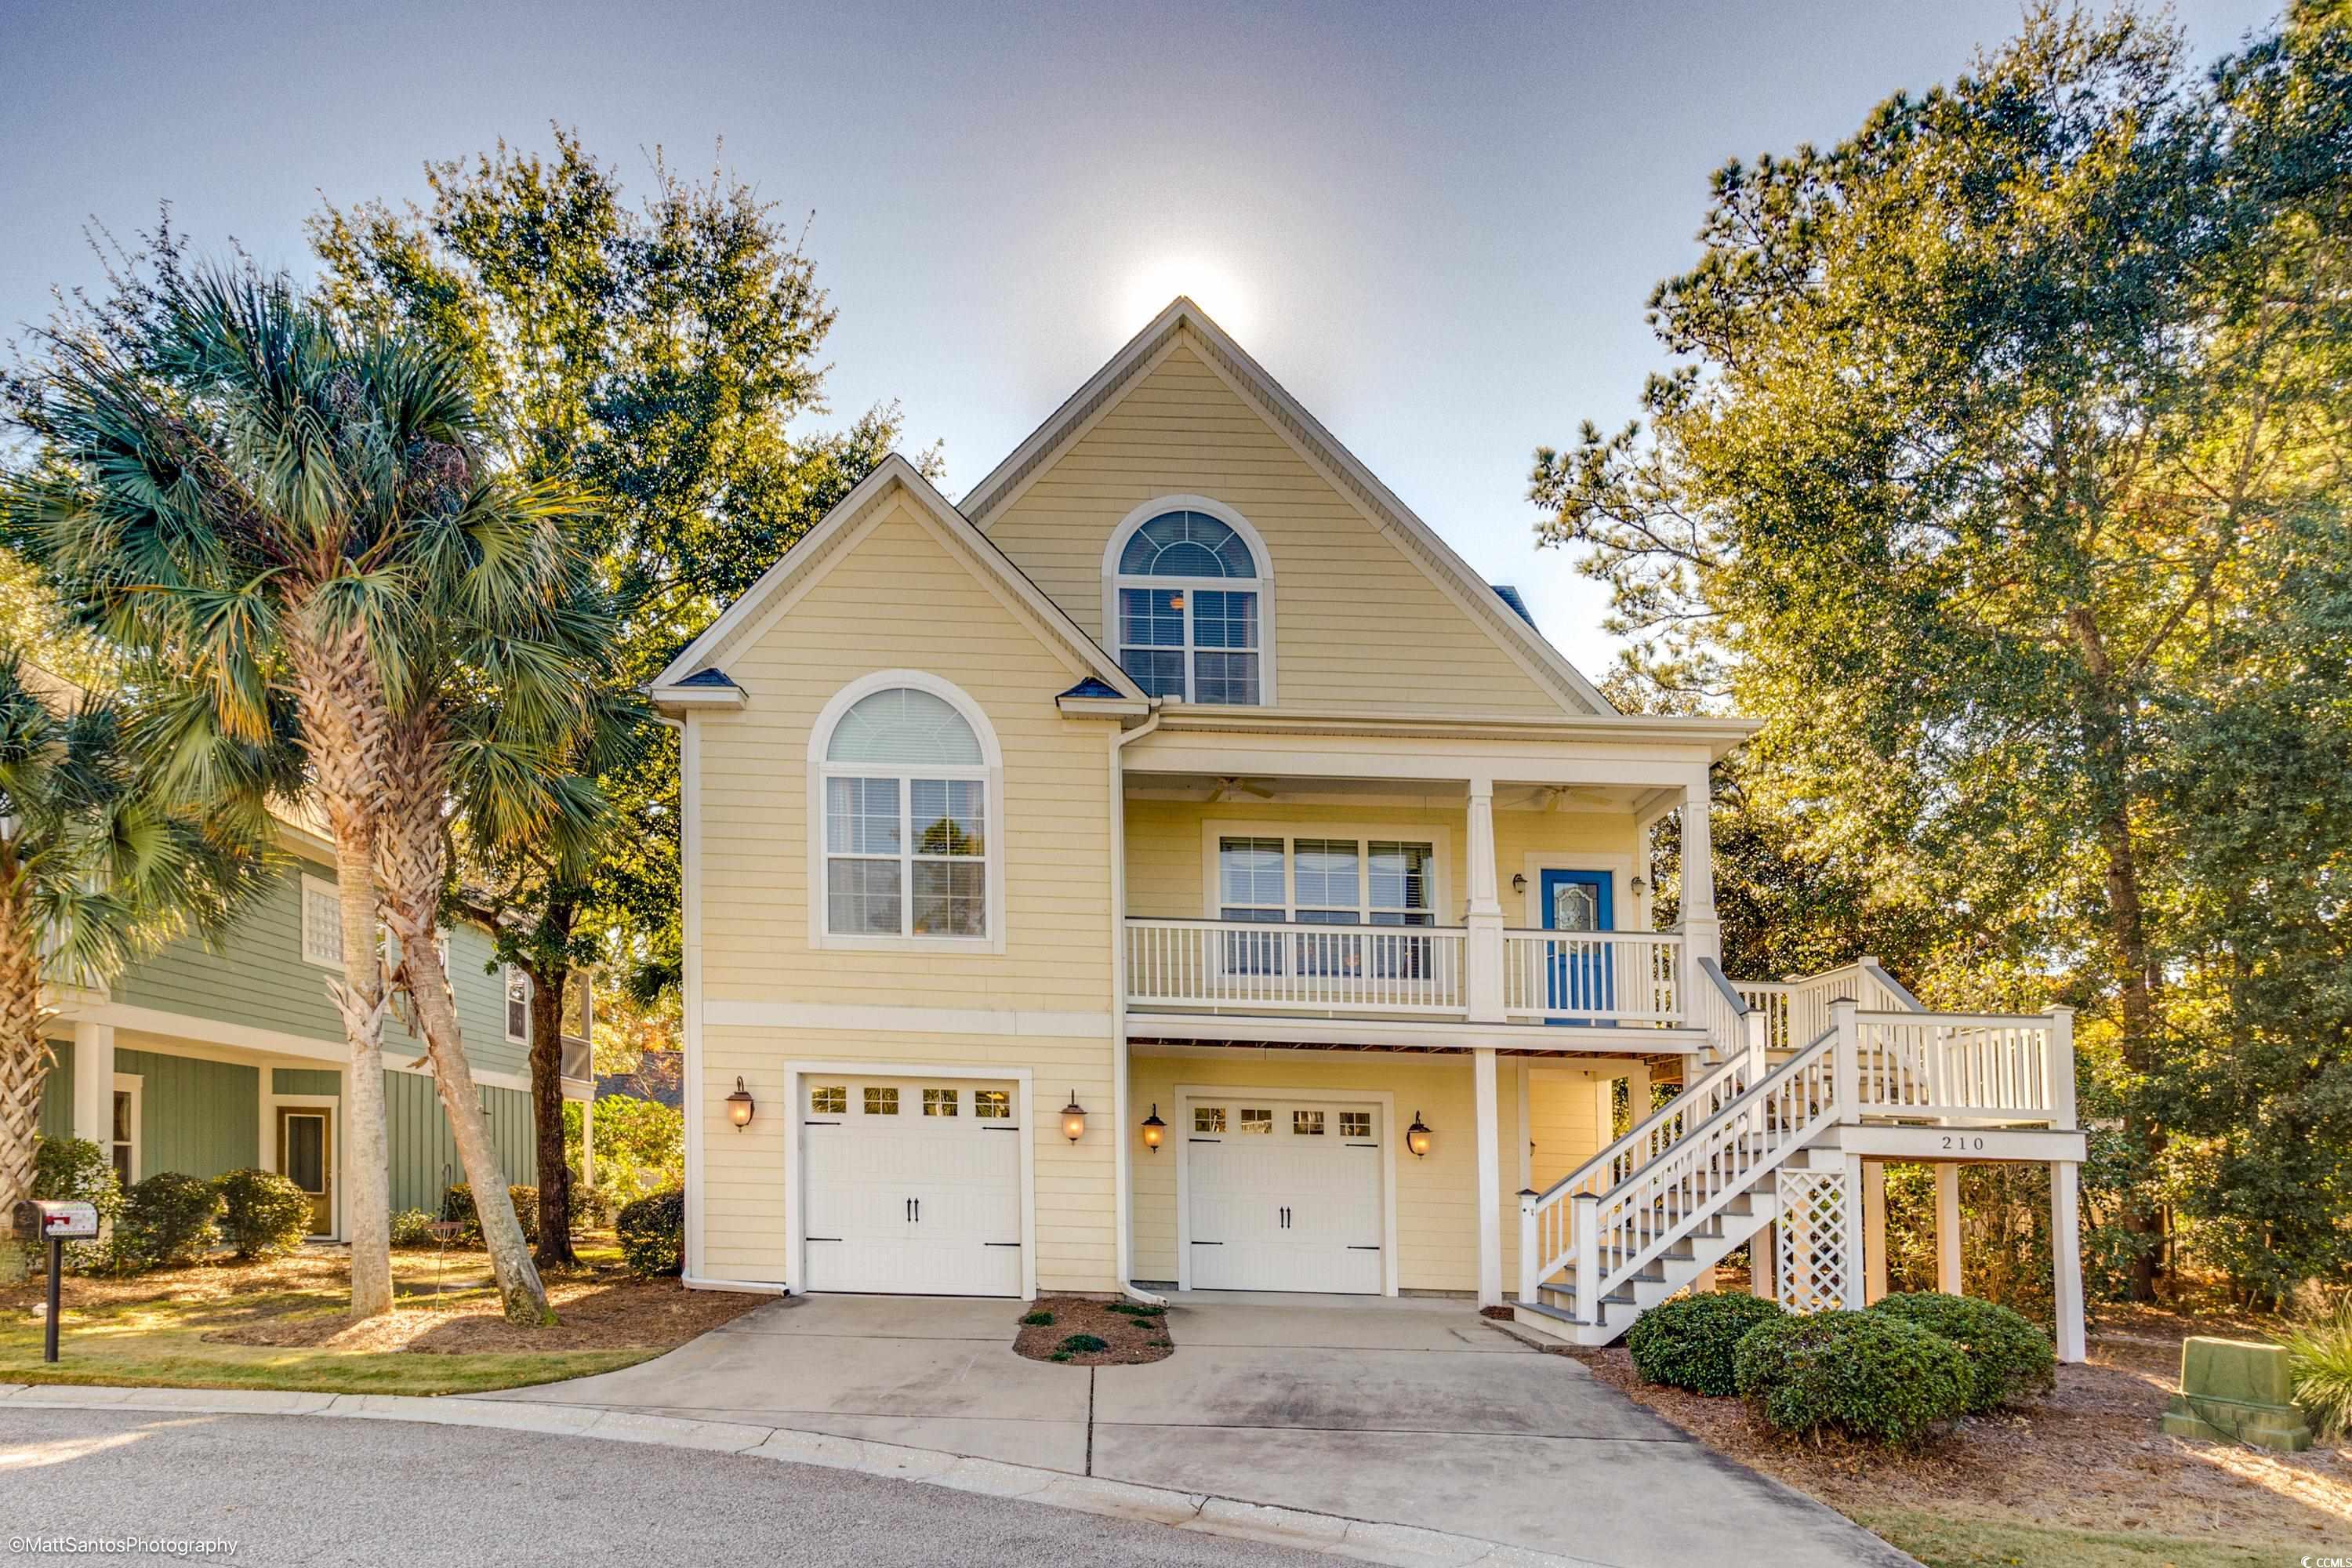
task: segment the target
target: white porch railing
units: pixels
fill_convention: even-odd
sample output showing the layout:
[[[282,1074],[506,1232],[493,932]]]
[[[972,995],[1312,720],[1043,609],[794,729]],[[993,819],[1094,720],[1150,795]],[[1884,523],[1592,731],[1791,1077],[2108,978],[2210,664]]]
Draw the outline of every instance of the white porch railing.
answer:
[[[2071,1012],[2062,1009],[2042,1016],[1854,1012],[1852,1072],[1855,1088],[1850,1101],[1856,1116],[1961,1122],[2047,1121],[2059,1128],[2073,1128],[2075,1111]]]
[[[1129,1004],[1188,1008],[1306,1011],[1327,1013],[1468,1015],[1465,979],[1465,931],[1459,928],[1306,925],[1129,918],[1127,924],[1127,988]]]
[[[1668,1025],[1683,1021],[1683,938],[1675,933],[1623,931],[1576,932],[1508,930],[1503,933],[1504,1012],[1511,1019],[1551,1019]]]
[[[1872,958],[1865,959],[1808,977],[1780,983],[1737,981],[1732,984],[1748,1005],[1764,1016],[1767,1048],[1774,1052],[1793,1052],[1832,1027],[1832,1006],[1837,1000],[1851,1000],[1865,1011],[1919,1012],[1920,1005]]]

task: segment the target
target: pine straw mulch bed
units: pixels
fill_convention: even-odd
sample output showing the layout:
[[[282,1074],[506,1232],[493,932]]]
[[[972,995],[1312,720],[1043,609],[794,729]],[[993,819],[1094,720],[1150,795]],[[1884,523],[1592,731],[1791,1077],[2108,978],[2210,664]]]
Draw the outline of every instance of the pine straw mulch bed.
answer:
[[[1046,1324],[1021,1324],[1013,1346],[1017,1353],[1033,1360],[1055,1362],[1063,1341],[1075,1334],[1091,1334],[1104,1341],[1108,1348],[1098,1351],[1073,1351],[1057,1357],[1067,1364],[1087,1366],[1149,1363],[1168,1358],[1174,1349],[1163,1312],[1142,1316],[1113,1310],[1115,1304],[1070,1297],[1042,1297],[1024,1309],[1025,1313],[1050,1312],[1053,1321]]]
[[[363,1352],[457,1353],[670,1348],[763,1304],[763,1297],[686,1289],[676,1278],[638,1281],[614,1264],[589,1261],[577,1270],[549,1274],[545,1281],[557,1324],[530,1329],[504,1321],[483,1254],[452,1251],[437,1271],[431,1253],[394,1253],[395,1310],[355,1323],[339,1310],[349,1291],[348,1254],[340,1248],[306,1247],[284,1258],[247,1265],[220,1261],[121,1279],[72,1275],[64,1282],[68,1314],[162,1312],[210,1342]],[[41,1301],[44,1284],[37,1279],[0,1291],[0,1310],[32,1310]]]
[[[1860,1519],[1895,1510],[2087,1531],[2137,1532],[2239,1546],[2265,1543],[2297,1552],[2340,1550],[2352,1539],[2352,1447],[2323,1446],[2298,1456],[2168,1437],[2158,1429],[2165,1402],[2178,1388],[2180,1341],[2192,1334],[2264,1338],[2278,1321],[2230,1313],[2187,1316],[2158,1309],[2104,1307],[2090,1340],[2088,1363],[2060,1367],[2055,1395],[2025,1410],[1966,1420],[1955,1432],[1907,1453],[1832,1438],[1814,1445],[1773,1432],[1738,1401],[1641,1384],[1625,1349],[1558,1351],[1583,1362],[1596,1375],[1717,1450]]]

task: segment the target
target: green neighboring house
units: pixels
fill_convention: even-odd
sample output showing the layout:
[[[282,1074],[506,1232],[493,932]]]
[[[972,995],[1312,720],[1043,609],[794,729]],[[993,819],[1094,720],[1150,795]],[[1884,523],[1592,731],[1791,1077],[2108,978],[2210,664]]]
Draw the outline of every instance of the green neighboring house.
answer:
[[[125,1184],[169,1170],[208,1179],[241,1167],[282,1171],[313,1195],[317,1237],[344,1239],[341,1102],[348,1048],[326,986],[341,971],[341,939],[331,845],[319,831],[289,821],[279,837],[295,860],[272,895],[215,944],[184,939],[128,971],[102,995],[80,992],[59,998],[56,1063],[41,1101],[43,1133],[86,1138],[109,1148]],[[510,1184],[535,1182],[535,1147],[528,1094],[528,985],[520,973],[492,970],[489,932],[468,924],[446,932],[447,966],[483,1111]],[[392,1208],[438,1210],[445,1187],[464,1175],[420,1039],[394,1014],[383,1036]],[[591,1100],[585,984],[566,1011],[563,1066],[565,1098]]]

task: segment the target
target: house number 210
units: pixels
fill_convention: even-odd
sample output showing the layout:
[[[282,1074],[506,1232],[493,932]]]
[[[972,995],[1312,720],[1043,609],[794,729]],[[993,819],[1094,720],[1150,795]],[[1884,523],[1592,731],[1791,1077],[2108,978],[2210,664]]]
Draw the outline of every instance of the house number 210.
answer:
[[[1969,1137],[1948,1134],[1942,1137],[1942,1148],[1947,1151],[1982,1151],[1985,1147],[1985,1141],[1981,1136]]]

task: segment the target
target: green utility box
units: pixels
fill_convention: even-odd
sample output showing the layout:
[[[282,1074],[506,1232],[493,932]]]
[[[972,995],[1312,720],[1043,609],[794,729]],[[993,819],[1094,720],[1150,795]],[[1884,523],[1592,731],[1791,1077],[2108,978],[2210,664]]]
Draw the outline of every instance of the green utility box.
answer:
[[[2290,1453],[2311,1448],[2315,1436],[2305,1415],[2294,1404],[2289,1356],[2284,1346],[2194,1336],[2182,1343],[2181,1392],[2171,1398],[2162,1420],[2162,1430],[2169,1436],[2247,1444]]]

